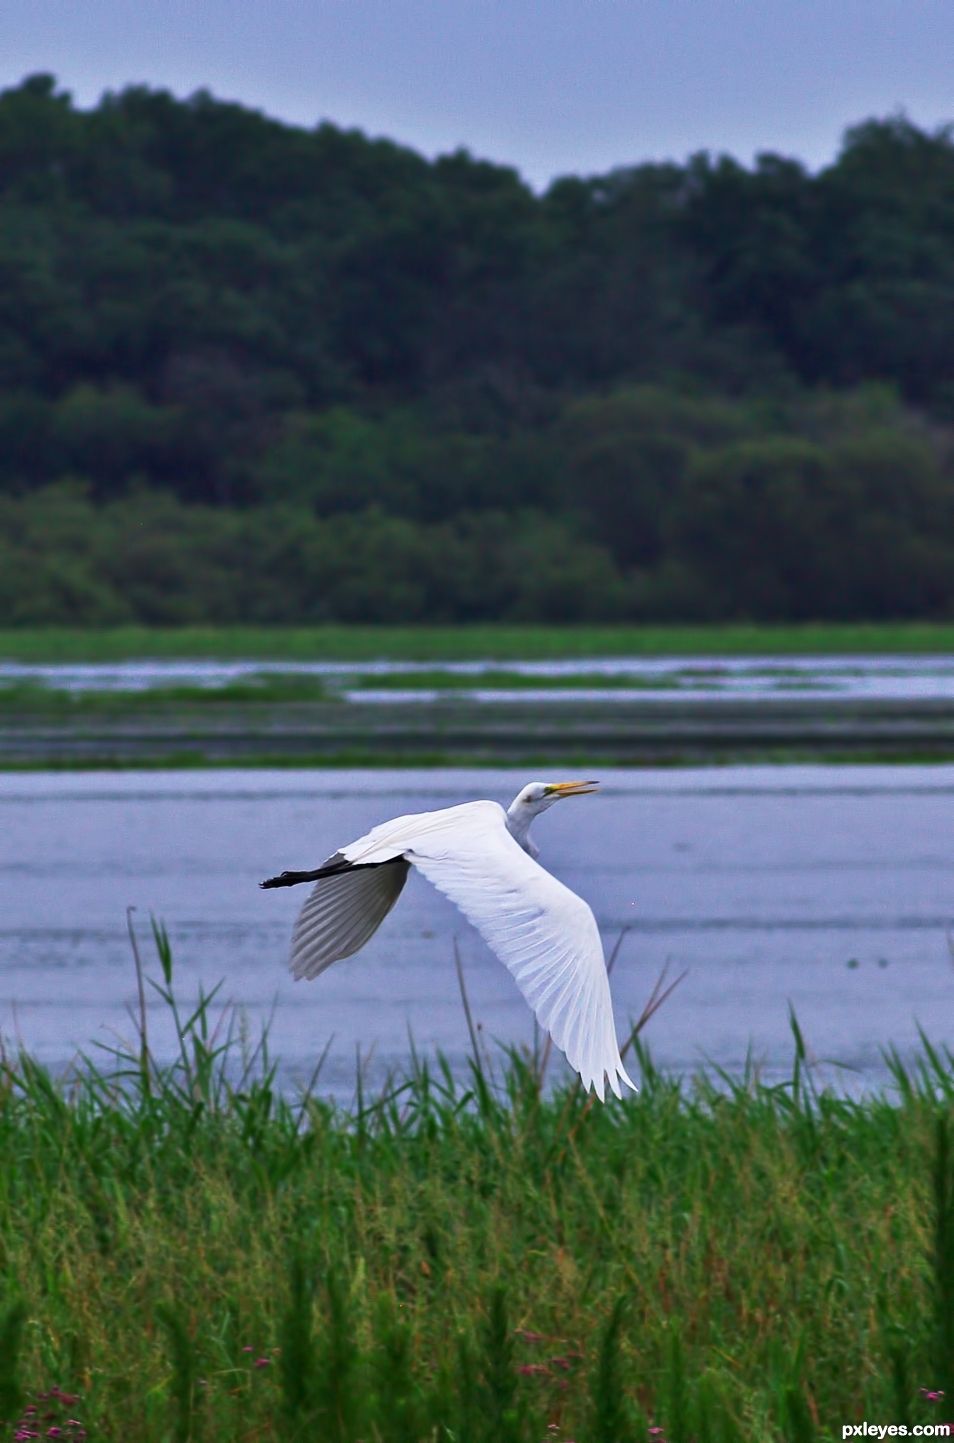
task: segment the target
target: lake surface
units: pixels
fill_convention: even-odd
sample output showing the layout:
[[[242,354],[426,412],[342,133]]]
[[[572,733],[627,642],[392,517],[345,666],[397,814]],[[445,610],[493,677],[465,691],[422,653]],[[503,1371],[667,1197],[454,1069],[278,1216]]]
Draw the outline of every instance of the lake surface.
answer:
[[[436,670],[474,681],[470,701],[558,702],[560,677],[592,677],[592,689],[573,688],[573,699],[624,702],[631,699],[694,700],[796,696],[899,701],[954,700],[954,656],[852,656],[648,658],[643,657],[577,658],[564,660],[415,663],[387,661],[361,663],[183,659],[80,664],[34,664],[0,661],[0,682],[32,681],[71,691],[135,691],[170,685],[191,685],[212,688],[244,678],[277,674],[315,676],[341,689],[347,698],[391,704],[399,699],[429,702],[437,692],[374,690],[375,677],[411,677]],[[539,691],[511,691],[481,683],[483,673],[502,671],[547,682]],[[631,677],[634,688],[600,688],[601,679]]]
[[[506,804],[528,777],[521,771],[220,771],[4,775],[0,780],[0,1033],[58,1068],[79,1048],[133,1034],[126,1011],[136,994],[124,909],[133,905],[147,969],[158,976],[147,927],[150,912],[165,921],[173,943],[178,983],[185,997],[224,978],[223,996],[247,1009],[252,1034],[274,1007],[270,1041],[287,1081],[306,1078],[328,1040],[333,1038],[319,1089],[350,1102],[359,1048],[371,1086],[407,1058],[409,1031],[422,1054],[441,1048],[462,1074],[470,1045],[453,962],[453,938],[457,936],[473,1011],[488,1039],[531,1044],[533,1020],[507,973],[446,899],[413,873],[399,904],[367,948],[310,983],[294,983],[284,970],[289,934],[305,889],[262,892],[257,883],[284,868],[306,868],[383,818],[487,795]],[[893,1042],[904,1055],[916,1049],[918,1021],[933,1041],[950,1042],[954,1031],[954,766],[809,766],[603,771],[601,793],[560,803],[534,824],[544,864],[592,903],[608,950],[627,927],[612,980],[619,1031],[639,1013],[661,969],[689,973],[644,1033],[659,1066],[683,1072],[711,1062],[739,1073],[750,1050],[768,1081],[789,1076],[792,1050],[787,1008],[794,1006],[823,1081],[854,1091],[886,1080],[880,1049]],[[149,1013],[159,1051],[172,1046],[158,1007]]]

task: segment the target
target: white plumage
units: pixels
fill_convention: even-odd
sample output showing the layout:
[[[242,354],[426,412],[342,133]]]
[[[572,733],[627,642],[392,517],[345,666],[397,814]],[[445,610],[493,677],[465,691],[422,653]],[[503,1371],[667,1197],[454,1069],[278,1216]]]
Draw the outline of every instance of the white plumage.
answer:
[[[532,818],[561,798],[590,792],[596,783],[528,783],[506,813],[495,801],[480,801],[392,819],[345,846],[313,872],[285,873],[261,885],[277,886],[315,879],[316,884],[298,918],[292,939],[291,966],[295,977],[315,977],[335,960],[354,954],[371,936],[401,894],[411,864],[455,903],[507,967],[536,1016],[583,1080],[603,1100],[606,1078],[617,1097],[621,1096],[620,1081],[634,1088],[620,1059],[603,950],[595,919],[589,905],[537,863],[527,832]]]

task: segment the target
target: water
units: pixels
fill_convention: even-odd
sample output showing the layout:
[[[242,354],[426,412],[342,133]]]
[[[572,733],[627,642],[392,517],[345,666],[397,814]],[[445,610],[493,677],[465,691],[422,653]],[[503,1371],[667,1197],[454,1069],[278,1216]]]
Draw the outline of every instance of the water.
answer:
[[[384,661],[363,663],[180,659],[80,664],[37,664],[0,661],[0,682],[33,681],[72,691],[145,690],[156,686],[185,684],[211,688],[252,676],[280,674],[314,676],[340,687],[350,699],[391,704],[399,700],[428,701],[438,694],[416,690],[407,694],[352,683],[354,678],[420,674],[434,669],[474,679],[474,690],[466,692],[471,701],[556,702],[564,693],[552,684],[562,676],[590,676],[594,682],[590,691],[574,689],[569,693],[578,701],[689,700],[799,696],[873,700],[954,700],[954,656],[853,656],[652,658],[587,658],[537,661],[420,663]],[[480,684],[483,672],[500,670],[550,681],[551,685],[537,691],[500,689]],[[624,676],[636,679],[634,688],[600,688],[601,679]]]
[[[380,819],[485,795],[507,802],[527,778],[521,771],[408,771],[7,774],[0,782],[0,1032],[58,1068],[80,1047],[133,1034],[126,1010],[136,997],[124,909],[134,905],[144,955],[153,971],[148,914],[164,919],[172,938],[180,988],[188,995],[225,977],[224,996],[247,1009],[252,1032],[273,1007],[272,1042],[287,1081],[306,1077],[324,1046],[332,1040],[320,1087],[349,1102],[360,1048],[371,1085],[408,1056],[408,1031],[424,1054],[440,1047],[463,1074],[469,1043],[452,956],[457,935],[474,1013],[486,1037],[531,1044],[533,1021],[509,976],[446,899],[413,874],[399,904],[364,952],[309,983],[294,983],[285,973],[286,946],[303,889],[262,892],[256,883],[282,869],[309,867]],[[661,969],[689,973],[645,1033],[659,1065],[682,1072],[711,1061],[738,1073],[750,1050],[768,1081],[789,1075],[792,1050],[787,1008],[794,1006],[823,1080],[857,1091],[886,1079],[879,1049],[892,1042],[906,1055],[916,1049],[918,1020],[933,1041],[952,1040],[954,981],[949,940],[954,919],[954,765],[889,767],[732,767],[677,771],[605,771],[600,795],[561,802],[534,824],[544,863],[591,902],[608,946],[628,927],[612,981],[619,1028],[639,1013]],[[160,1051],[172,1045],[157,1006],[149,1010]]]

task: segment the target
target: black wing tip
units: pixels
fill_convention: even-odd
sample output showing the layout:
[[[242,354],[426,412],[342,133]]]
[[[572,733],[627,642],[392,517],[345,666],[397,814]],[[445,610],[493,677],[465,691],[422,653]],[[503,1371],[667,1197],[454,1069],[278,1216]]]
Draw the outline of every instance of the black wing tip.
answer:
[[[279,875],[265,880],[259,884],[260,888],[265,889],[289,886],[315,879],[323,874],[323,869],[316,869],[308,872],[284,871]]]
[[[290,886],[302,883],[340,875],[346,872],[364,870],[406,861],[402,854],[382,862],[364,863],[350,863],[338,853],[321,867],[306,871],[283,871],[280,875],[262,881],[259,885],[262,889]]]

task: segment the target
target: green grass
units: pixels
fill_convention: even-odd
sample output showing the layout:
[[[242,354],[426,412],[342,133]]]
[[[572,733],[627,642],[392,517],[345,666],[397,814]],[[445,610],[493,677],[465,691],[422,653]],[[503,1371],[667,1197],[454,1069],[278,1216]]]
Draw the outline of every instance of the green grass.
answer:
[[[194,706],[229,707],[237,705],[260,705],[334,700],[337,692],[328,688],[321,678],[294,675],[266,674],[205,686],[184,683],[154,686],[142,689],[119,688],[108,690],[68,690],[32,680],[0,681],[0,716],[22,714],[49,716],[65,720],[93,716],[122,716],[146,713],[152,715]]]
[[[436,690],[453,694],[489,688],[511,691],[544,689],[578,691],[596,687],[616,690],[657,691],[700,682],[674,675],[661,679],[632,676],[595,677],[587,674],[538,677],[494,668],[477,675],[431,669],[421,672],[359,673],[333,678],[272,672],[205,686],[192,683],[161,684],[144,688],[79,689],[71,691],[45,681],[0,679],[0,717],[24,714],[69,719],[91,716],[114,716],[163,713],[183,707],[224,707],[228,705],[277,705],[300,702],[325,702],[340,699],[343,690],[361,689],[416,692]]]
[[[490,625],[426,627],[328,626],[301,628],[220,627],[169,629],[130,627],[109,630],[29,629],[0,631],[0,658],[28,662],[112,661],[150,657],[258,658],[272,660],[416,660],[421,661],[542,659],[593,656],[876,654],[942,653],[954,651],[954,624],[887,623],[766,626],[494,626]]]
[[[30,679],[0,680],[0,714],[28,713],[66,718],[90,715],[119,715],[166,711],[181,706],[279,704],[336,700],[346,690],[469,692],[479,688],[514,692],[540,690],[577,691],[594,689],[643,692],[712,687],[719,674],[718,668],[675,667],[660,676],[635,673],[596,675],[592,673],[529,674],[491,666],[477,673],[463,673],[435,667],[420,671],[376,673],[359,671],[327,677],[271,672],[205,685],[193,683],[160,684],[143,688],[118,687],[107,690],[86,689],[66,690],[54,684]],[[763,668],[761,672],[779,690],[813,690],[824,683],[787,676],[781,668]]]
[[[260,752],[213,757],[201,749],[182,748],[159,755],[120,756],[108,751],[76,757],[43,755],[36,759],[0,759],[0,773],[47,773],[260,770],[294,771],[355,769],[382,770],[449,768],[497,770],[514,762],[498,754],[449,751],[374,749],[354,747],[319,753]],[[915,766],[954,764],[954,750],[925,749],[903,752],[874,747],[853,750],[763,747],[710,755],[682,752],[660,753],[635,765],[656,770],[676,770],[692,767],[730,767],[742,765]],[[584,771],[633,768],[633,757],[605,755],[595,764],[592,752],[563,750],[559,753],[521,754],[519,765],[527,773],[560,769]]]
[[[359,673],[347,678],[346,686],[378,690],[411,691],[431,690],[456,692],[483,689],[510,691],[546,690],[553,691],[608,690],[656,693],[683,690],[715,690],[729,672],[715,663],[702,666],[673,666],[665,671],[647,672],[616,672],[604,674],[589,672],[549,674],[518,672],[493,667],[477,672],[456,672],[435,668],[413,672]],[[830,685],[823,676],[814,677],[794,668],[766,665],[752,668],[751,674],[762,677],[777,692],[816,692]]]
[[[185,1008],[176,999],[170,950],[159,929],[160,993],[175,1014],[180,1056],[160,1066],[142,1028],[127,1052],[79,1063],[63,1082],[23,1055],[0,1066],[0,1409],[9,1439],[20,1417],[100,1440],[337,1440],[602,1443],[823,1443],[862,1419],[911,1424],[940,1416],[919,1390],[949,1386],[954,1325],[954,1173],[950,1134],[952,1059],[926,1048],[917,1067],[894,1066],[896,1095],[855,1102],[813,1090],[797,1025],[789,1084],[762,1087],[755,1076],[682,1085],[659,1076],[643,1051],[641,1095],[603,1107],[574,1088],[541,1093],[535,1061],[513,1053],[499,1066],[476,1054],[469,1085],[456,1084],[442,1062],[411,1057],[407,1073],[345,1114],[310,1092],[294,1100],[280,1093],[265,1039],[241,1067],[242,1033],[227,1017],[216,1034],[211,998]]]
[[[416,672],[360,673],[348,678],[347,687],[393,691],[418,691],[431,690],[455,692],[491,689],[510,691],[542,690],[571,691],[595,689],[657,692],[701,683],[695,677],[675,670],[663,676],[649,677],[643,674],[613,674],[604,676],[591,673],[562,673],[558,675],[537,675],[492,668],[476,673],[460,673],[435,668]]]

